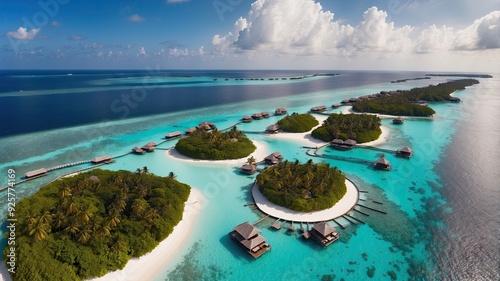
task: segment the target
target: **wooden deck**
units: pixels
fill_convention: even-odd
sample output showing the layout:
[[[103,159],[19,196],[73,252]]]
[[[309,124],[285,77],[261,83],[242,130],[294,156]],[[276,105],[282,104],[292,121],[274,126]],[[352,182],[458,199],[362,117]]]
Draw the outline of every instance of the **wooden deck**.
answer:
[[[250,250],[245,247],[238,239],[239,234],[235,231],[232,231],[230,234],[231,239],[236,242],[239,246],[249,254],[256,259],[261,256],[269,250],[271,249],[271,245],[265,242],[262,243]]]

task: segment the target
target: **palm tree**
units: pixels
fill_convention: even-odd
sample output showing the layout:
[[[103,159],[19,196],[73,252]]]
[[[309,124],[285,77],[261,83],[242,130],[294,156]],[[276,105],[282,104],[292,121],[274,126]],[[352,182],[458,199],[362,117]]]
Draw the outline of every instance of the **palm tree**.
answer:
[[[51,217],[53,218],[53,222],[52,222],[54,229],[59,230],[61,229],[66,220],[66,217],[63,212],[59,211],[58,211]]]
[[[109,226],[105,224],[100,224],[95,232],[98,237],[107,237],[111,235],[111,230],[110,226]]]
[[[32,213],[28,211],[25,218],[28,225],[29,226],[34,225],[36,222],[36,218],[35,214]]]
[[[138,168],[136,170],[136,174],[141,175],[142,173],[142,169]]]
[[[108,219],[106,223],[110,228],[113,228],[117,226],[121,222],[119,218],[119,214],[118,213],[113,211],[113,212],[110,213]]]
[[[148,204],[146,200],[142,199],[139,198],[139,199],[134,200],[134,202],[132,205],[132,210],[135,216],[136,215],[137,217],[141,217],[141,216],[146,209],[148,208]]]
[[[117,252],[123,250],[126,246],[126,245],[121,239],[117,238],[113,245],[112,244],[111,249],[113,252]]]
[[[72,197],[68,197],[70,198],[65,202],[66,212],[67,215],[72,215],[77,214],[79,210],[76,203]]]
[[[168,177],[172,179],[174,179],[178,176],[173,172],[169,172]]]
[[[144,219],[146,223],[148,229],[150,229],[154,224],[154,220],[158,218],[160,216],[157,210],[155,209],[150,209],[145,213],[144,218]]]
[[[90,220],[93,215],[92,209],[91,206],[87,205],[86,204],[77,214],[77,215],[82,222],[86,223]]]
[[[71,219],[70,223],[64,230],[64,232],[71,235],[72,236],[74,236],[80,231],[79,226],[79,225],[76,219],[72,218],[74,219]]]
[[[139,198],[143,198],[147,196],[149,194],[149,190],[147,186],[143,185],[139,185],[141,186],[138,186],[137,194]]]
[[[63,184],[59,189],[59,194],[61,198],[65,198],[71,196],[71,188],[65,184]]]
[[[76,237],[76,240],[84,245],[91,237],[92,232],[91,227],[89,224],[87,224],[79,231]]]
[[[248,164],[251,165],[255,164],[256,160],[252,155],[251,157],[247,159]]]
[[[149,172],[148,167],[146,166],[144,166],[142,170],[144,174],[148,174]]]
[[[42,240],[46,238],[48,235],[49,230],[50,232],[50,226],[49,226],[46,224],[41,222],[41,220],[39,219],[36,224],[33,225],[30,230],[29,235],[30,236],[34,238],[37,242]]]

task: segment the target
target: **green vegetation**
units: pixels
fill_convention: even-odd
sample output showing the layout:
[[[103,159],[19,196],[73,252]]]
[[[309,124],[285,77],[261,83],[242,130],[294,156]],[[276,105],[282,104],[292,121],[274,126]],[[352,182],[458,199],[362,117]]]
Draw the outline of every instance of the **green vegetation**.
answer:
[[[456,74],[456,73],[454,74],[427,74],[424,76],[428,76],[447,77],[460,77],[477,78],[493,78],[493,76],[486,74],[472,74],[462,73]]]
[[[265,170],[257,176],[256,181],[261,192],[266,196],[269,201],[292,210],[304,212],[308,212],[326,209],[331,207],[341,199],[345,194],[347,190],[345,183],[345,178],[341,172],[336,168],[330,168],[328,164],[314,164],[311,159],[305,164],[300,164],[298,160],[293,163],[287,161],[281,162],[274,166]]]
[[[197,159],[214,160],[239,159],[247,156],[254,152],[256,148],[252,141],[246,137],[246,135],[235,127],[234,127],[228,132],[221,132],[215,129],[211,132],[198,129],[187,137],[179,140],[175,147],[178,152],[186,156]]]
[[[384,95],[371,99],[361,99],[353,105],[353,110],[357,112],[366,112],[392,115],[411,116],[431,116],[435,113],[434,109],[415,103],[421,101],[436,102],[452,100],[450,94],[458,90],[466,89],[465,87],[480,83],[479,81],[472,79],[461,79],[458,80],[420,88],[415,88],[390,95]]]
[[[277,125],[278,124],[283,131],[288,132],[297,133],[306,132],[310,130],[314,127],[318,125],[319,123],[316,118],[314,118],[310,113],[302,114],[293,113],[285,117],[278,121]]]
[[[104,275],[109,271],[122,269],[131,257],[139,257],[149,252],[154,248],[172,232],[174,226],[181,220],[185,202],[190,194],[190,187],[170,177],[160,177],[148,173],[146,167],[135,172],[95,170],[59,180],[42,187],[37,193],[20,201],[16,207],[16,254],[17,258],[16,273],[11,275],[14,280],[38,281],[51,280],[81,280]],[[4,249],[4,260],[7,260],[6,254],[10,245]]]
[[[325,141],[331,141],[334,139],[351,139],[355,140],[359,143],[369,142],[375,140],[380,136],[382,132],[380,128],[381,123],[380,118],[374,115],[362,114],[331,114],[324,122],[321,126],[312,131],[312,137]]]

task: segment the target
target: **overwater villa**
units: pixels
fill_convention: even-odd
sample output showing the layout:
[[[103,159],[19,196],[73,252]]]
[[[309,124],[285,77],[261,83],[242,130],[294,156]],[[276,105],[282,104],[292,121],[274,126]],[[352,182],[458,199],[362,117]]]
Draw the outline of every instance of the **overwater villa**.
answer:
[[[396,155],[400,157],[409,158],[413,155],[413,150],[409,147],[406,146],[402,148],[398,150],[397,149]]]
[[[334,227],[332,227],[325,222],[317,222],[319,223],[315,223],[311,230],[309,232],[315,239],[326,247],[328,246],[338,239],[339,239],[340,235],[339,235]]]
[[[350,103],[349,99],[345,99],[347,100],[342,100],[341,103],[342,105],[346,105],[350,104]]]
[[[270,115],[269,112],[262,112],[260,113],[263,118],[269,118]]]
[[[282,107],[280,108],[276,108],[275,111],[275,115],[283,115],[287,113],[287,109]]]
[[[354,98],[350,98],[349,101],[350,103],[354,103],[358,101],[360,99],[356,98],[352,97]]]
[[[169,133],[165,135],[166,140],[167,139],[171,139],[179,137],[182,135],[180,131],[176,131],[176,132]]]
[[[243,116],[242,118],[242,122],[249,123],[253,121],[253,118],[250,116]]]
[[[335,109],[336,108],[338,108],[342,105],[340,103],[336,103],[331,106],[331,107]]]
[[[254,113],[251,117],[254,119],[258,120],[263,118],[264,117],[260,114],[262,113]]]
[[[104,155],[106,156],[99,156],[92,159],[91,158],[91,163],[94,164],[108,163],[112,161],[112,157],[108,155]]]
[[[252,164],[245,164],[240,168],[240,172],[246,174],[252,175],[253,174],[257,171],[257,166]]]
[[[185,134],[188,135],[196,131],[196,128],[190,128],[186,130],[185,129]]]
[[[44,176],[47,175],[48,170],[44,168],[41,168],[36,170],[28,172],[25,174],[25,178],[31,178],[40,176]]]
[[[274,165],[281,161],[283,158],[283,157],[280,152],[274,152],[265,158],[264,161],[266,165]]]
[[[391,170],[392,167],[390,163],[385,157],[386,156],[381,156],[373,165],[373,166],[375,169],[386,170]]]
[[[335,139],[330,142],[331,147],[332,147],[339,150],[349,150],[355,147],[357,143],[355,140],[349,139],[345,141],[344,141],[341,139]]]
[[[137,147],[132,148],[132,152],[135,154],[145,154],[145,151],[142,149],[136,146]]]
[[[278,124],[274,124],[272,125],[271,125],[266,128],[266,132],[269,133],[276,133],[278,132],[280,128]]]
[[[258,258],[269,250],[271,249],[271,245],[268,244],[263,236],[260,235],[261,230],[246,222],[235,227],[233,231],[230,234],[231,239],[237,243],[241,247],[254,258]]]
[[[147,152],[154,152],[156,145],[154,142],[150,142],[148,143],[141,148],[143,150]]]
[[[310,109],[311,112],[320,113],[325,111],[327,107],[324,105],[319,105],[321,106],[316,106]]]
[[[197,127],[199,129],[206,130],[210,130],[212,129],[210,125],[206,122],[204,122],[200,123]]]
[[[400,125],[404,123],[404,120],[400,117],[395,118],[393,120],[393,124],[395,124]]]

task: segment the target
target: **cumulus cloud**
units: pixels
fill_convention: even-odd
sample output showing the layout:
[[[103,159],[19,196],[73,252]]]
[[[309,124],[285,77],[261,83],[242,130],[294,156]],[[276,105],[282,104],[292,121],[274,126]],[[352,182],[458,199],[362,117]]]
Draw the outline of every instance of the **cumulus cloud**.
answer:
[[[41,29],[39,28],[37,28],[29,30],[28,29],[23,27],[19,27],[18,30],[14,31],[7,32],[6,35],[11,38],[19,40],[32,40],[36,39]]]
[[[140,22],[144,21],[144,18],[141,16],[137,14],[135,14],[127,18],[128,21],[135,22]]]
[[[140,56],[147,56],[146,52],[144,47],[141,47],[138,52],[137,55]]]
[[[370,8],[364,12],[362,21],[355,25],[343,24],[341,20],[335,20],[332,12],[324,10],[320,3],[312,0],[256,0],[251,6],[249,13],[246,17],[240,17],[234,24],[231,31],[224,35],[216,35],[212,37],[212,46],[215,53],[222,55],[257,52],[278,55],[288,54],[299,55],[342,55],[347,57],[368,54],[398,54],[425,53],[446,50],[460,49],[465,50],[500,48],[500,11],[495,11],[484,17],[475,21],[472,25],[462,30],[456,31],[449,27],[432,25],[426,28],[419,28],[406,25],[398,27],[394,22],[388,22],[388,13],[375,7]]]
[[[174,57],[178,57],[185,56],[189,55],[189,51],[187,49],[171,48],[173,49],[169,49],[169,55]]]
[[[500,48],[500,11],[495,11],[475,21],[473,24],[466,28],[457,32],[453,45],[454,49],[461,50],[493,49]]]

